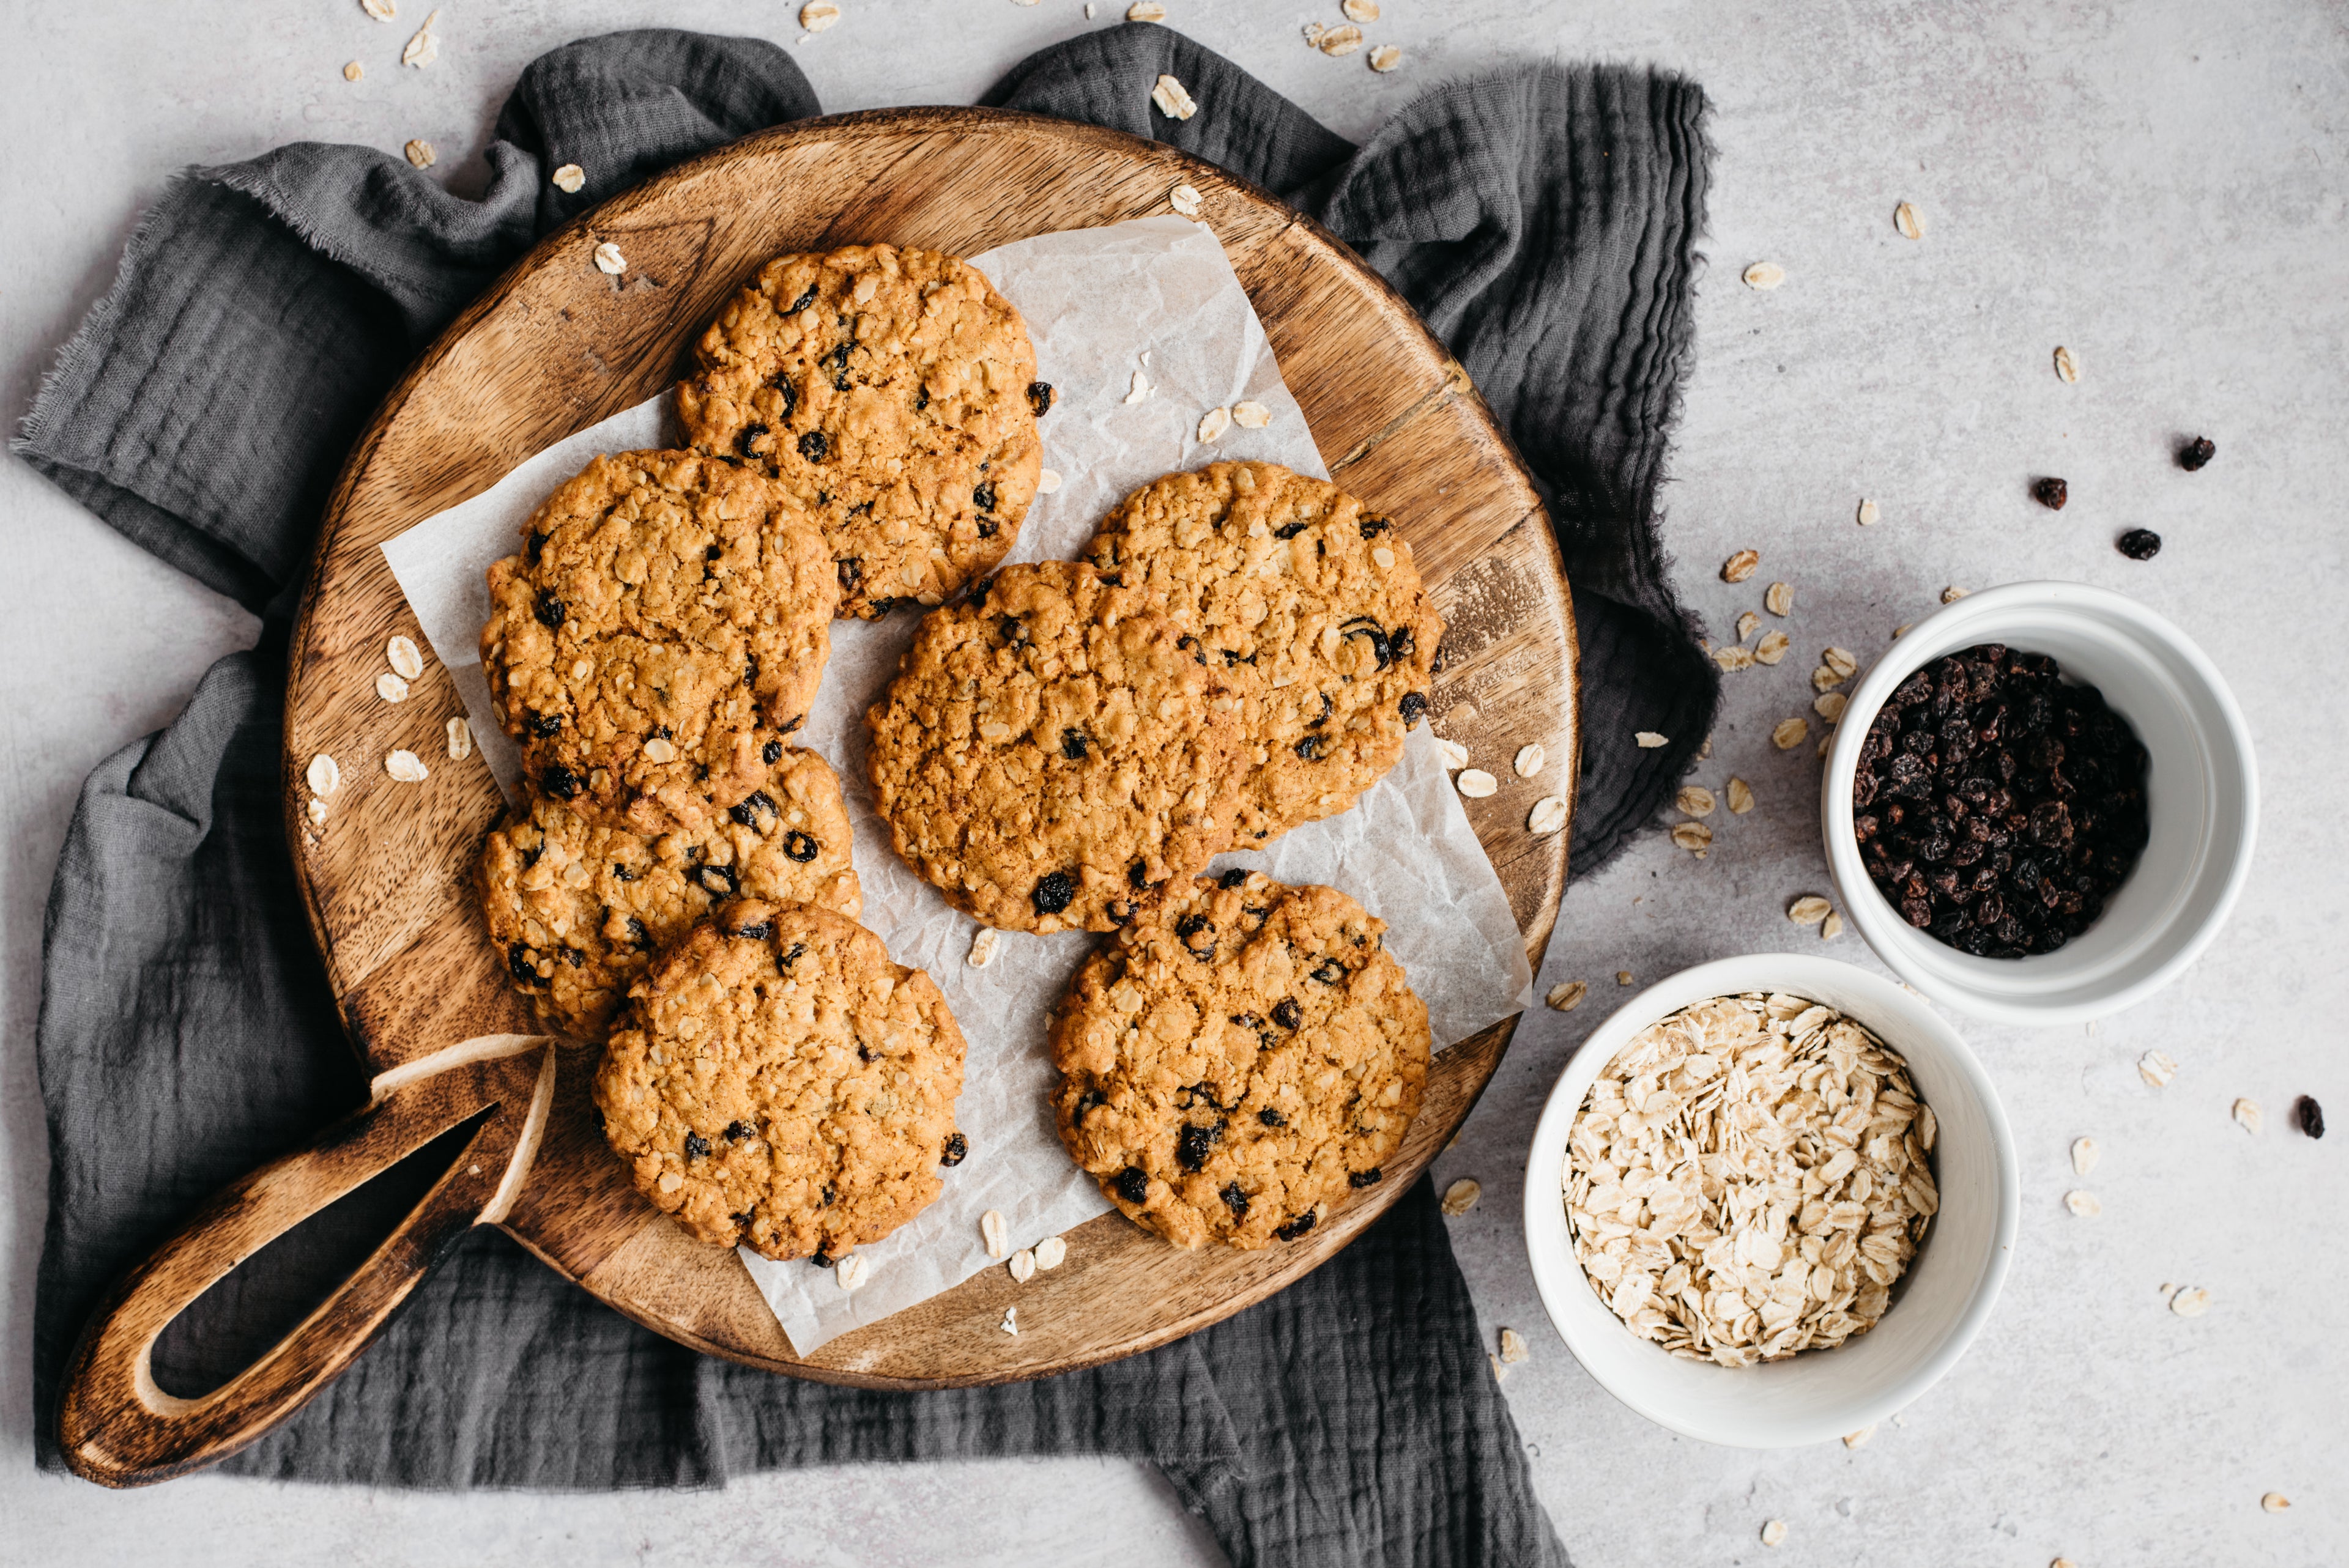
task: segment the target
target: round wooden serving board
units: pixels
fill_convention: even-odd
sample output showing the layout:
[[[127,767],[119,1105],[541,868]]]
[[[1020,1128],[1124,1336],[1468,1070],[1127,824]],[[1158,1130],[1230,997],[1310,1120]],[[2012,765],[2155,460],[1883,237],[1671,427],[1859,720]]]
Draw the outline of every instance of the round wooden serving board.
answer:
[[[993,1267],[943,1295],[796,1357],[735,1254],[692,1243],[637,1194],[597,1132],[587,1094],[595,1053],[541,1043],[476,910],[471,868],[503,801],[480,754],[451,761],[443,728],[462,702],[437,663],[397,705],[375,695],[390,636],[423,637],[378,547],[396,534],[481,491],[538,450],[668,386],[703,323],[771,254],[878,241],[970,254],[1039,233],[1165,213],[1175,184],[1195,185],[1337,482],[1398,521],[1449,625],[1432,701],[1433,724],[1502,782],[1495,795],[1466,804],[1537,965],[1564,886],[1567,833],[1534,837],[1526,815],[1542,795],[1572,797],[1578,771],[1576,641],[1558,553],[1537,492],[1475,388],[1403,302],[1343,245],[1274,199],[1175,150],[1097,129],[996,110],[912,108],[810,120],[746,139],[616,198],[542,242],[447,331],[394,391],[355,448],[328,509],[292,654],[284,768],[288,821],[308,911],[351,1037],[376,1082],[371,1106],[227,1192],[118,1288],[86,1336],[60,1424],[76,1468],[117,1485],[160,1478],[233,1452],[340,1371],[424,1275],[439,1248],[471,1223],[497,1222],[552,1267],[636,1321],[697,1348],[796,1376],[907,1389],[1017,1380],[1096,1364],[1164,1344],[1266,1297],[1339,1250],[1403,1191],[1453,1135],[1501,1058],[1514,1018],[1438,1057],[1420,1117],[1387,1178],[1300,1242],[1254,1253],[1176,1250],[1112,1212],[1071,1232],[1066,1264],[1021,1286]],[[213,1395],[179,1400],[153,1387],[147,1348],[178,1307],[306,1213],[468,1118],[480,1119],[463,1155],[383,1248],[277,1350]],[[342,779],[322,823],[310,821],[305,769],[318,752],[338,759]],[[383,763],[395,748],[414,751],[432,770],[420,785],[394,781]],[[1537,779],[1517,779],[1508,762],[1528,742],[1549,758]],[[590,253],[608,239],[628,258],[622,277],[605,277]],[[998,1327],[1016,1302],[1021,1333]]]

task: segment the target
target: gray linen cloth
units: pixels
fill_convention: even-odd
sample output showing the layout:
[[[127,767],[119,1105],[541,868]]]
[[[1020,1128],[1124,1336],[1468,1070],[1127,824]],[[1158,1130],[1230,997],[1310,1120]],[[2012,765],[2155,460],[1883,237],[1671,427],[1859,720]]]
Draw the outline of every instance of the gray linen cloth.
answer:
[[[54,1161],[33,1348],[41,1463],[57,1466],[54,1418],[64,1360],[95,1296],[217,1187],[357,1103],[365,1094],[296,900],[276,798],[285,627],[326,490],[354,435],[398,373],[454,313],[544,232],[684,156],[820,109],[798,67],[769,43],[651,30],[583,40],[534,61],[498,119],[486,194],[466,201],[380,152],[307,144],[184,175],[142,221],[113,288],[62,353],[15,450],[131,539],[264,615],[260,645],[214,666],[179,720],[106,761],[86,783],[47,908],[38,1061]],[[713,1485],[743,1470],[888,1459],[1106,1452],[1154,1461],[1238,1563],[1563,1563],[1478,1341],[1475,1315],[1425,1180],[1352,1246],[1296,1287],[1174,1346],[1082,1374],[991,1389],[890,1396],[802,1382],[701,1357],[619,1318],[489,1231],[463,1241],[350,1372],[224,1469],[275,1478],[444,1488]],[[1592,864],[1650,817],[1708,724],[1716,688],[1660,572],[1653,500],[1690,334],[1690,290],[1706,177],[1701,91],[1644,71],[1535,67],[1429,92],[1357,150],[1226,61],[1162,26],[1125,26],[1093,33],[1026,60],[986,101],[1155,136],[1219,162],[1311,212],[1373,260],[1452,345],[1510,430],[1555,505],[1584,635],[1585,773],[1574,853]],[[275,1244],[186,1313],[158,1349],[159,1379],[181,1393],[207,1387],[290,1326],[436,1174],[429,1150]],[[1207,108],[1182,124],[1152,114],[1147,94],[1159,71],[1176,73]],[[1622,743],[1635,727],[1686,738],[1658,753]],[[566,196],[545,175],[575,160],[590,182]]]

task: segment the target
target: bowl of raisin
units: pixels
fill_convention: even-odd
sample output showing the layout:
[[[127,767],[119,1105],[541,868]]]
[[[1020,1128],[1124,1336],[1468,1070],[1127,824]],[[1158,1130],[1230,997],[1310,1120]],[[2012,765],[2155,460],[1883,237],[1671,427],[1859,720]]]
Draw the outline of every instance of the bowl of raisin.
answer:
[[[1973,593],[1908,630],[1853,690],[1829,751],[1822,789],[1822,823],[1831,874],[1850,921],[1884,962],[1919,992],[1978,1016],[2026,1025],[2078,1021],[2118,1011],[2169,982],[2202,952],[2230,910],[2249,868],[2258,814],[2255,759],[2241,713],[2215,665],[2173,625],[2127,597],[2082,584],[2028,582]]]

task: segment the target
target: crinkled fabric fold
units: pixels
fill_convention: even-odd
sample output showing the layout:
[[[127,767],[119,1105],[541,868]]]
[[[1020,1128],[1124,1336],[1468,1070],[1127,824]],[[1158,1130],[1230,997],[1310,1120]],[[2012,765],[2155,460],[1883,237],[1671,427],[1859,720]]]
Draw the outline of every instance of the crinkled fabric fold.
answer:
[[[356,1105],[364,1095],[296,896],[277,799],[285,622],[333,475],[371,408],[434,333],[541,234],[677,160],[819,109],[796,65],[768,43],[650,30],[582,40],[534,61],[499,117],[483,197],[468,201],[370,150],[305,144],[181,177],[140,223],[113,287],[61,354],[15,449],[130,539],[264,615],[261,645],[215,665],[174,725],[109,758],[85,785],[47,909],[38,1060],[54,1162],[34,1344],[41,1462],[53,1468],[58,1376],[96,1295],[214,1189]],[[1171,1347],[1079,1375],[993,1389],[888,1396],[771,1377],[697,1355],[621,1319],[491,1232],[465,1241],[348,1374],[226,1468],[267,1477],[437,1488],[698,1486],[772,1466],[957,1456],[1111,1453],[1156,1461],[1239,1563],[1563,1563],[1565,1555],[1539,1507],[1430,1187],[1423,1181],[1348,1251],[1288,1292]],[[1648,818],[1709,719],[1715,686],[1664,584],[1653,509],[1682,365],[1704,183],[1702,94],[1675,77],[1541,65],[1431,91],[1357,149],[1217,57],[1162,26],[1117,26],[1025,60],[987,100],[1171,140],[1284,196],[1353,244],[1407,294],[1469,368],[1544,487],[1566,551],[1583,636],[1585,775],[1575,854],[1587,866]],[[193,1307],[158,1348],[164,1385],[193,1391],[271,1342],[409,1198],[397,1172],[286,1239]],[[1181,77],[1203,108],[1191,122],[1155,116],[1147,94],[1162,69]],[[1675,736],[1675,749],[1619,756],[1608,735],[1641,727]],[[572,195],[546,177],[569,161],[588,174]]]

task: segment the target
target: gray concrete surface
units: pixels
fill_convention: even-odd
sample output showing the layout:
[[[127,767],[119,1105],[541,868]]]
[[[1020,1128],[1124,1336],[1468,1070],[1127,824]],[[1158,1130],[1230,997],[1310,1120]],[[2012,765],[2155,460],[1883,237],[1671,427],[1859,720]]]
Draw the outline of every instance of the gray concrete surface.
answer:
[[[1682,583],[1718,634],[1775,578],[1796,587],[1793,658],[1735,676],[1703,783],[1742,773],[1763,797],[1700,863],[1657,835],[1571,892],[1543,979],[1592,982],[1582,1009],[1533,1018],[1439,1173],[1479,1177],[1486,1195],[1454,1233],[1490,1333],[1517,1326],[1533,1348],[1506,1384],[1547,1504],[1586,1568],[1673,1563],[2332,1563],[2349,1558],[2344,1140],[2313,1143],[2283,1127],[2292,1098],[2313,1092],[2349,1117],[2344,942],[2344,474],[2349,474],[2349,9],[2280,0],[1991,0],[1969,5],[1389,0],[1372,37],[1409,52],[1392,77],[1308,51],[1297,29],[1337,4],[1168,0],[1174,22],[1352,135],[1430,82],[1538,55],[1652,61],[1693,74],[1717,103],[1711,263],[1669,511]],[[2131,592],[2187,628],[2234,684],[2260,747],[2269,814],[2253,879],[2229,931],[2179,985],[2097,1028],[2033,1032],[1962,1024],[2003,1089],[2028,1174],[2020,1256],[1999,1312],[1970,1357],[1868,1446],[1753,1455],[1678,1440],[1620,1408],[1581,1373],[1540,1314],[1513,1216],[1539,1100],[1628,968],[1643,980],[1714,955],[1815,943],[1778,912],[1823,882],[1810,752],[1773,752],[1767,728],[1807,702],[1810,662],[1831,641],[1869,654],[1942,590],[2028,577],[2079,578]],[[591,1498],[412,1496],[193,1480],[126,1497],[31,1472],[26,1355],[47,1168],[31,1058],[40,908],[78,781],[99,758],[176,712],[210,659],[253,636],[250,619],[136,552],[14,462],[0,463],[0,552],[11,579],[0,634],[0,1559],[278,1563],[775,1561],[885,1564],[1109,1561],[1128,1568],[1219,1561],[1155,1475],[1124,1463],[969,1464],[757,1477],[719,1493]],[[212,6],[10,3],[11,88],[0,98],[0,409],[20,416],[51,351],[103,289],[127,232],[176,165],[237,159],[291,138],[440,144],[450,182],[466,190],[497,101],[532,55],[580,33],[656,22],[797,37],[780,0],[446,5],[440,61],[421,74],[393,64],[421,0],[384,28],[347,0]],[[970,99],[1030,49],[1084,28],[1080,0],[843,0],[844,21],[797,50],[828,108]],[[2104,1142],[2101,1220],[2065,1213],[2066,1143],[2085,1131]],[[2193,1322],[2163,1310],[2162,1283],[2206,1284],[2217,1305]],[[2169,443],[2199,430],[2221,449],[2199,476],[2169,466]],[[2140,523],[2168,540],[2153,563],[2125,562],[2109,540]],[[2023,496],[2037,471],[2067,476],[2074,500],[2055,517]],[[1717,580],[1720,560],[1751,545],[1764,567],[1744,589]],[[2130,1066],[2156,1047],[2182,1066],[2158,1093]],[[2257,1140],[2227,1119],[2238,1094],[2268,1109]],[[1765,257],[1789,275],[1766,295],[1736,280]],[[1892,231],[1899,200],[1925,211],[1921,243]],[[2075,387],[2050,373],[2059,342],[2085,366]],[[1885,521],[1853,526],[1863,495]]]

